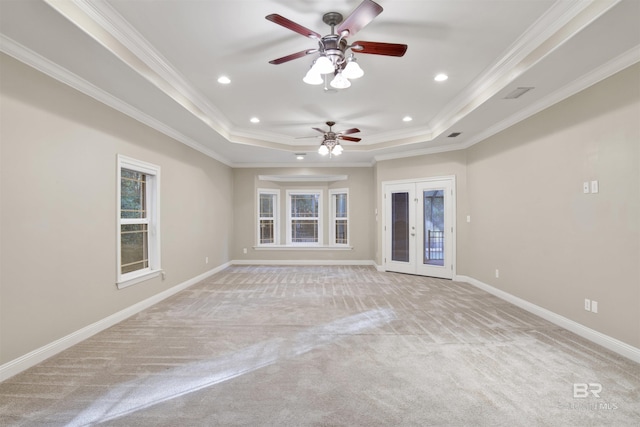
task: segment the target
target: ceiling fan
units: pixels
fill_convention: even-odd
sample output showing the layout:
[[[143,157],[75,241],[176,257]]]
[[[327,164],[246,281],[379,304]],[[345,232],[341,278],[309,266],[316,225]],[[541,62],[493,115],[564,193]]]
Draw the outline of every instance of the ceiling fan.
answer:
[[[321,84],[325,81],[320,74],[335,74],[330,86],[337,88],[345,88],[351,86],[349,80],[361,77],[364,73],[357,63],[353,52],[368,54],[402,57],[407,49],[407,45],[366,41],[358,41],[348,44],[347,37],[354,35],[369,23],[382,12],[383,8],[372,0],[364,0],[345,20],[339,12],[328,12],[323,17],[323,21],[331,27],[331,33],[324,36],[277,14],[266,15],[266,19],[318,42],[318,49],[306,49],[268,62],[277,65],[311,54],[318,53],[319,55],[303,80],[309,84]],[[348,49],[352,52],[347,56]]]
[[[334,132],[332,128],[336,123],[332,121],[327,121],[326,124],[329,128],[329,131],[314,127],[313,129],[323,134],[323,141],[320,146],[318,152],[322,155],[340,155],[343,150],[339,141],[342,140],[356,142],[361,141],[361,138],[353,137],[347,135],[360,132],[360,130],[356,128],[352,128],[339,132]]]

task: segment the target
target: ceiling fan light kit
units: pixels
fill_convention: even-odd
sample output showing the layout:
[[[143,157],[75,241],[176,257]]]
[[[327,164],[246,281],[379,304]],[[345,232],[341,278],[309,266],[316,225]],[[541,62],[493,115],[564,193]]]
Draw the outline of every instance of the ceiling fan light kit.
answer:
[[[362,77],[364,72],[357,62],[353,50],[360,53],[402,57],[407,49],[407,45],[387,43],[357,41],[352,44],[347,43],[347,37],[352,36],[369,23],[383,11],[382,7],[371,0],[364,0],[345,20],[339,12],[328,12],[323,17],[323,22],[331,27],[331,33],[324,36],[277,14],[267,15],[266,19],[318,42],[318,49],[309,49],[270,61],[273,64],[279,64],[311,54],[318,53],[319,55],[303,78],[303,82],[313,85],[322,84],[324,80],[322,75],[333,74],[334,76],[330,83],[333,88],[342,89],[352,86],[350,80]],[[352,52],[347,56],[348,49]]]
[[[355,34],[368,24],[382,12],[383,8],[372,0],[364,0],[344,21],[342,14],[335,12],[326,13],[323,17],[323,22],[331,27],[331,33],[324,36],[278,14],[267,15],[265,19],[318,42],[318,49],[307,49],[270,61],[271,64],[278,65],[311,54],[319,54],[304,77],[303,82],[312,85],[320,85],[324,83],[327,91],[326,83],[328,75],[333,75],[330,86],[336,89],[344,89],[351,86],[351,80],[361,78],[365,74],[357,62],[354,52],[369,54],[400,57],[404,56],[408,45],[365,41],[359,41],[349,44],[346,38]],[[356,128],[349,129],[339,133],[332,132],[332,127],[336,122],[328,121],[329,131],[326,132],[318,128],[312,128],[325,136],[318,150],[319,155],[339,156],[343,150],[339,140],[359,142],[360,138],[345,136],[360,131]]]
[[[360,130],[356,128],[349,129],[339,132],[335,132],[331,129],[336,123],[332,121],[327,121],[326,124],[330,127],[328,131],[313,127],[313,129],[323,134],[323,141],[318,149],[318,153],[323,156],[329,155],[330,156],[338,156],[343,153],[343,148],[339,140],[345,140],[354,142],[358,142],[362,139],[348,136],[346,135],[360,132]]]

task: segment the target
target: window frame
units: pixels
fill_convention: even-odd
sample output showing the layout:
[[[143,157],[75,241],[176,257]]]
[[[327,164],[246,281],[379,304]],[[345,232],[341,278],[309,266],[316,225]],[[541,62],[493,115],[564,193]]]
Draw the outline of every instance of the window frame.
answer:
[[[350,223],[349,219],[350,207],[349,192],[347,188],[343,188],[341,189],[333,189],[329,190],[330,208],[330,246],[336,246],[345,247],[350,245]],[[336,207],[336,196],[342,194],[346,194],[346,217],[337,217]],[[346,223],[346,243],[337,243],[336,226],[338,220],[344,220]]]
[[[256,246],[263,247],[275,246],[280,244],[280,212],[279,208],[280,200],[280,189],[258,189],[257,193],[256,208]],[[273,216],[272,218],[274,225],[273,227],[274,231],[274,243],[261,243],[261,221],[262,219],[260,210],[261,206],[260,197],[265,194],[274,196]]]
[[[160,166],[121,155],[117,155],[117,164],[116,231],[116,284],[119,290],[140,282],[154,278],[161,274],[160,237]],[[122,225],[128,224],[147,224],[148,267],[122,274],[122,248],[121,233]],[[122,174],[123,169],[141,173],[146,175],[145,196],[145,207],[147,214],[146,218],[122,218],[121,207],[121,200],[122,194],[121,190]]]
[[[319,189],[296,189],[292,190],[286,190],[286,241],[288,246],[309,247],[323,246],[323,219],[324,215],[323,206],[323,190]],[[292,217],[291,212],[291,195],[309,195],[318,196],[318,217]],[[315,219],[317,222],[318,231],[317,232],[317,242],[292,242],[292,222],[296,219]]]

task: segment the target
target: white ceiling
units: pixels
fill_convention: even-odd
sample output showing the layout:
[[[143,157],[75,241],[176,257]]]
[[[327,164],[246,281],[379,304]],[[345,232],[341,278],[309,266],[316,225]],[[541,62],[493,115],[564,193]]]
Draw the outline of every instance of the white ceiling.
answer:
[[[355,54],[366,75],[342,91],[325,91],[322,86],[309,86],[301,80],[315,57],[311,55],[279,65],[268,64],[270,60],[317,46],[317,42],[264,19],[267,14],[276,13],[324,35],[331,31],[321,18],[327,12],[336,11],[348,16],[362,0],[73,0],[0,0],[1,50],[214,158],[234,167],[273,166],[369,166],[378,160],[466,148],[640,60],[640,0],[560,0],[378,0],[384,11],[348,41],[363,40],[409,45],[404,57]],[[330,159],[316,154],[321,138],[303,138],[317,135],[311,127],[323,127],[328,119],[336,122],[335,130],[359,127],[361,143],[344,142],[344,154]],[[518,87],[535,87],[519,99],[508,100],[503,97]],[[441,71],[449,75],[447,82],[437,83],[432,78]],[[233,80],[228,86],[216,83],[221,74]],[[307,153],[305,160],[296,160],[293,153]],[[261,123],[251,124],[250,117],[258,117]],[[453,132],[462,132],[456,139],[447,136]],[[401,121],[407,115],[414,119],[410,122]]]

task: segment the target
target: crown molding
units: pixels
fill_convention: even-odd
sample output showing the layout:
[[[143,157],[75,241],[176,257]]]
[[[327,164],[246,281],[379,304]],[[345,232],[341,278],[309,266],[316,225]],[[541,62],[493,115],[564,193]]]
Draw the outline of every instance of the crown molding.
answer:
[[[232,139],[231,125],[222,112],[207,102],[167,60],[106,2],[98,2],[87,0],[76,0],[68,2],[61,2],[54,0],[43,0],[59,13],[99,43],[132,69],[170,97],[185,109],[228,140]]]
[[[23,46],[0,33],[0,51],[60,82],[132,118],[226,165],[233,166],[230,161],[209,148],[178,132],[169,126],[135,108],[118,98],[94,85],[73,73]]]
[[[470,85],[457,97],[442,110],[430,123],[430,127],[434,139],[444,132],[485,102],[587,26],[620,2],[622,0],[613,0],[599,1],[595,0],[570,2],[559,0],[525,32],[522,36],[513,43],[501,57],[490,66]]]
[[[481,132],[476,134],[464,143],[463,148],[467,148],[476,144],[562,101],[625,69],[634,64],[640,62],[640,45],[637,45],[607,63],[584,75],[580,78],[543,98],[494,125]]]

